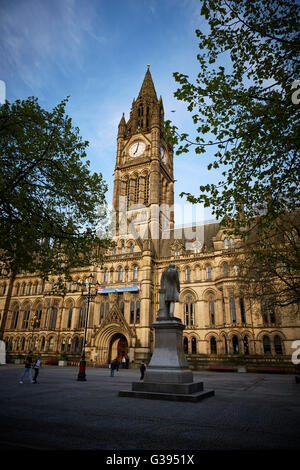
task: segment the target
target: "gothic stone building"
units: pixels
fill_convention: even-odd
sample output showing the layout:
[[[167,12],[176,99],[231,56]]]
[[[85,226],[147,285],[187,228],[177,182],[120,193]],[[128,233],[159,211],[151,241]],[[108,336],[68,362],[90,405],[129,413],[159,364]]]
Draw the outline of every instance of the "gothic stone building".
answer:
[[[292,342],[300,337],[300,325],[283,314],[278,319],[274,312],[262,312],[259,306],[242,296],[238,288],[238,267],[233,265],[233,256],[239,245],[239,240],[226,236],[217,222],[200,226],[201,235],[190,238],[187,244],[183,230],[174,228],[174,212],[168,211],[160,212],[157,207],[174,205],[173,149],[163,138],[162,127],[164,112],[162,99],[157,97],[150,72],[148,68],[137,99],[133,101],[128,122],[123,115],[118,128],[117,149],[114,179],[113,205],[119,221],[122,210],[120,203],[123,197],[129,207],[143,207],[145,217],[136,230],[136,237],[122,231],[122,224],[116,224],[115,245],[102,267],[88,267],[72,274],[73,279],[65,295],[60,295],[52,289],[54,278],[43,284],[37,276],[24,273],[17,276],[12,283],[2,276],[0,289],[1,335],[6,344],[7,361],[12,361],[32,350],[41,353],[44,361],[55,361],[64,353],[70,362],[80,360],[84,335],[86,299],[81,296],[80,285],[92,273],[101,285],[99,293],[90,305],[87,326],[86,356],[88,363],[105,367],[113,358],[125,356],[131,366],[137,366],[142,360],[149,361],[154,344],[154,332],[151,326],[157,315],[161,274],[172,260],[180,272],[180,301],[175,308],[175,316],[180,318],[186,326],[184,333],[184,347],[190,366],[197,368],[206,368],[247,366],[248,370],[256,370],[260,367],[291,367]],[[125,228],[132,222],[129,211],[125,218]],[[150,226],[149,235],[144,235]]]

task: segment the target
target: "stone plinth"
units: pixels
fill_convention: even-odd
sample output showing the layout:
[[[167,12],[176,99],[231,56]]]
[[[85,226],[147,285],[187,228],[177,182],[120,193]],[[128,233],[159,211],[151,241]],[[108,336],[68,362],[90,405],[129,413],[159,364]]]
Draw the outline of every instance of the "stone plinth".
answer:
[[[155,348],[149,365],[146,371],[143,382],[133,382],[131,391],[120,391],[119,396],[180,401],[190,401],[194,402],[206,397],[214,395],[214,390],[206,391],[203,390],[203,382],[193,382],[193,373],[189,368],[184,354],[182,333],[185,327],[179,318],[166,319],[158,317],[158,320],[152,325],[155,329]]]

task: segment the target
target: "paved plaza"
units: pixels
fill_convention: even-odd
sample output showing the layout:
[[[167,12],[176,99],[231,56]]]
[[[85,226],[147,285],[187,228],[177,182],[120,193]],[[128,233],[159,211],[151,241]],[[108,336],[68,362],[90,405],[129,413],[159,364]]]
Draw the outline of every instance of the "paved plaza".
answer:
[[[130,390],[132,381],[139,381],[139,371],[135,369],[121,369],[110,378],[109,369],[99,368],[87,368],[87,382],[77,382],[78,367],[45,366],[41,369],[38,384],[30,384],[27,375],[23,384],[19,384],[19,378],[24,366],[12,365],[1,365],[0,370],[0,450],[159,450],[164,451],[219,450],[300,450],[300,384],[296,385],[294,375],[285,375],[221,372],[194,372],[194,381],[204,381],[204,389],[215,389],[215,396],[196,403],[190,403],[119,397],[118,390]]]

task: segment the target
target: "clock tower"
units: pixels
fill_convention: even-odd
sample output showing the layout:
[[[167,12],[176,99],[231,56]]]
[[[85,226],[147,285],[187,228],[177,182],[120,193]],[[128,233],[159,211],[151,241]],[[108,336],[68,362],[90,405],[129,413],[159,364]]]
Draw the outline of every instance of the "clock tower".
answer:
[[[174,228],[174,218],[173,205],[174,197],[173,182],[173,147],[165,140],[163,131],[164,113],[162,98],[158,100],[148,64],[148,67],[137,100],[133,99],[130,115],[127,123],[123,114],[118,127],[117,148],[117,153],[114,177],[113,205],[116,212],[116,238],[135,238],[141,242],[145,240],[151,240],[151,246],[156,256],[160,256],[160,239],[169,237],[170,230]]]

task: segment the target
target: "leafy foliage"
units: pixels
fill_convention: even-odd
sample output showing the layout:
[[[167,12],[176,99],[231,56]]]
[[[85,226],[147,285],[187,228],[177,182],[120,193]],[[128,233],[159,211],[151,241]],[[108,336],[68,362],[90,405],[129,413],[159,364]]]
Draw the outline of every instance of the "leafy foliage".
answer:
[[[207,21],[210,29],[207,35],[199,29],[195,31],[200,41],[198,58],[200,70],[195,80],[190,80],[188,75],[176,72],[174,76],[180,87],[175,93],[176,98],[186,102],[196,128],[196,139],[185,133],[179,133],[178,128],[167,120],[165,129],[172,134],[173,143],[179,145],[177,155],[193,150],[200,155],[204,154],[210,157],[209,169],[219,169],[222,175],[219,183],[200,186],[201,195],[182,193],[192,203],[203,203],[211,208],[214,215],[237,234],[244,236],[253,223],[261,228],[270,226],[281,214],[299,209],[299,115],[300,105],[292,102],[292,84],[299,76],[299,7],[293,0],[204,0],[202,4],[201,13]]]
[[[98,260],[109,241],[99,239],[96,235],[96,224],[100,222],[96,210],[97,206],[104,203],[107,186],[100,173],[91,173],[89,167],[90,162],[86,160],[88,143],[80,138],[78,127],[73,127],[71,118],[66,114],[65,109],[68,99],[63,100],[50,112],[41,108],[36,97],[30,97],[26,100],[11,103],[7,102],[0,107],[0,150],[1,166],[0,189],[0,260],[13,274],[21,271],[38,272],[44,279],[49,273],[69,276],[71,268],[89,265]]]

